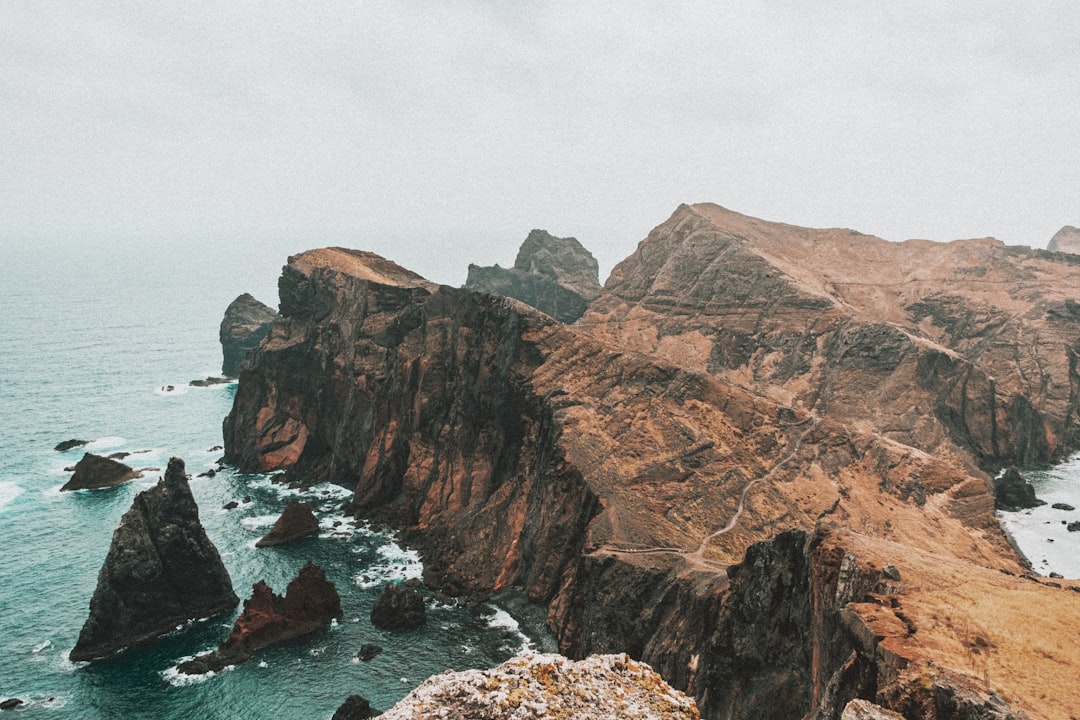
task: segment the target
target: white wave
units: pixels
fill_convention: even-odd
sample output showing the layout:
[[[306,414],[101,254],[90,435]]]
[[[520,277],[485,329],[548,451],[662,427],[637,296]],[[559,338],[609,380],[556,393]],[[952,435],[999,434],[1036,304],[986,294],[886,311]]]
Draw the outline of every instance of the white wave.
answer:
[[[246,530],[254,532],[264,528],[272,527],[279,517],[279,515],[264,515],[260,516],[251,516],[240,519],[240,525]]]
[[[32,648],[31,653],[34,654],[38,654],[52,646],[51,640],[47,639]]]
[[[404,548],[392,541],[388,541],[385,545],[379,547],[376,553],[384,559],[367,567],[363,572],[356,575],[354,581],[360,588],[370,588],[379,586],[391,581],[402,581],[422,578],[423,566],[419,555],[416,551]]]
[[[89,661],[84,661],[74,662],[70,660],[70,653],[74,650],[74,646],[60,653],[57,663],[57,667],[61,670],[70,672],[87,665]]]
[[[169,396],[186,394],[191,387],[185,382],[160,386],[154,389],[154,394],[161,396]]]
[[[126,440],[122,437],[116,436],[109,436],[92,441],[83,447],[88,450],[91,449],[98,450],[114,448],[125,444]]]
[[[5,481],[0,483],[0,510],[6,506],[22,493],[24,489],[13,482]]]
[[[210,671],[203,674],[190,675],[179,671],[179,666],[184,663],[189,661],[195,659],[195,656],[185,656],[178,659],[175,665],[171,666],[160,672],[161,677],[172,686],[177,687],[181,687],[199,684],[208,680],[217,675],[229,672],[235,669],[236,665],[230,665],[226,666],[219,672]],[[209,648],[204,652],[210,652],[213,648]]]
[[[517,651],[517,655],[532,650],[532,641],[521,631],[519,622],[503,609],[493,605],[487,605],[486,608],[492,610],[493,614],[483,616],[490,628],[503,630],[505,634],[514,637],[520,641],[520,645]]]

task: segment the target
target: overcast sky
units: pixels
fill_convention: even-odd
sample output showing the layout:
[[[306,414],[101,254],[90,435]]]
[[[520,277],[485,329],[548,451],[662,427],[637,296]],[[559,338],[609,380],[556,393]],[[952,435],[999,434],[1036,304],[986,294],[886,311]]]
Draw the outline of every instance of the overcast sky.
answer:
[[[530,228],[577,237],[598,256],[604,273],[682,202],[712,201],[746,214],[813,227],[846,226],[890,239],[982,237],[1042,247],[1063,224],[1080,225],[1080,4],[1073,2],[652,2],[219,2],[101,2],[2,0],[0,4],[0,250],[24,242],[187,243],[284,254],[331,243],[377,250],[436,280],[460,285],[468,262],[509,264]]]

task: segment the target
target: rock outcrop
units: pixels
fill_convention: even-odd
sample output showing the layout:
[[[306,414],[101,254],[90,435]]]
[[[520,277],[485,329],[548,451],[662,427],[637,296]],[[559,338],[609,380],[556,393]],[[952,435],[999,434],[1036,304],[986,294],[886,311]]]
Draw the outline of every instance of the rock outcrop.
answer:
[[[629,720],[697,720],[700,716],[693,700],[671,687],[647,665],[633,660],[624,654],[596,656],[577,662],[553,654],[520,655],[491,670],[454,672],[450,671],[430,678],[381,716],[387,720],[417,720],[435,717],[474,718],[481,720],[525,720],[549,718],[619,718]]]
[[[1033,486],[1025,480],[1022,474],[1014,467],[1010,467],[994,480],[995,505],[998,510],[1015,511],[1045,505],[1045,502],[1037,498]]]
[[[369,700],[361,695],[351,695],[346,700],[335,712],[331,720],[367,720],[381,715],[380,711],[371,708]]]
[[[68,439],[57,444],[54,448],[55,451],[62,452],[89,444],[91,440],[72,439]]]
[[[542,311],[565,323],[573,322],[583,314],[589,302],[599,296],[598,262],[575,238],[557,238],[542,230],[533,230],[522,245],[512,268],[469,266],[466,289],[514,298]]]
[[[310,506],[306,502],[292,500],[287,505],[281,515],[275,522],[270,532],[256,542],[256,547],[267,547],[280,545],[292,542],[305,537],[319,534],[319,523]]]
[[[1072,226],[1063,226],[1051,239],[1047,247],[1047,251],[1075,254],[1080,254],[1080,229]]]
[[[241,663],[251,658],[256,651],[277,643],[312,633],[342,615],[339,596],[334,585],[327,580],[322,569],[309,561],[288,585],[284,598],[273,593],[272,589],[262,580],[254,584],[251,597],[245,601],[243,611],[234,624],[229,636],[217,650],[181,664],[178,669],[184,674],[200,674],[219,671],[227,666]]]
[[[182,459],[171,458],[164,476],[154,487],[139,493],[114,534],[91,601],[89,616],[70,655],[72,661],[92,660],[174,630],[179,625],[191,620],[210,616],[234,607],[240,601],[233,591],[230,578],[217,550],[206,534],[199,520],[198,508],[189,488]]]
[[[370,619],[373,625],[387,629],[406,629],[422,626],[426,620],[426,610],[423,598],[413,589],[393,584],[388,584],[373,605],[370,615]]]
[[[268,332],[271,325],[277,314],[272,308],[262,303],[249,294],[245,292],[230,303],[225,312],[219,331],[219,338],[222,346],[223,356],[222,372],[228,377],[238,377],[240,370],[241,362],[246,354],[258,345]]]
[[[424,554],[426,583],[451,595],[521,587],[529,599],[549,607],[548,623],[568,657],[624,651],[649,663],[672,684],[697,698],[704,717],[838,717],[851,699],[868,699],[890,709],[931,705],[946,697],[988,698],[979,663],[987,657],[996,692],[1011,706],[1065,719],[1075,691],[1042,699],[1043,673],[1061,688],[1080,663],[1059,640],[1080,616],[1077,594],[1018,577],[1025,570],[996,520],[988,470],[1018,458],[1053,458],[1073,447],[1080,378],[1072,364],[1080,330],[1062,290],[1080,267],[1061,254],[1004,248],[993,241],[966,241],[946,250],[917,243],[896,256],[879,241],[845,231],[802,231],[695,206],[681,209],[628,259],[581,321],[569,327],[506,298],[435,285],[370,253],[329,248],[291,257],[280,282],[282,317],[250,359],[224,427],[226,460],[245,470],[281,469],[298,482],[333,481],[354,488],[353,511],[400,528]],[[826,261],[884,263],[902,279],[908,256],[935,259],[924,276],[874,289],[812,277]],[[953,320],[905,320],[897,311],[932,295],[956,290]],[[1019,320],[970,310],[1012,292],[1026,308]],[[1003,607],[1023,637],[985,630]],[[1031,607],[1054,607],[1054,613],[1019,619]],[[1019,331],[1026,342],[1009,346],[1021,359],[1000,354]],[[959,282],[980,272],[986,266],[987,283]],[[1047,384],[1032,383],[1034,362]]]
[[[125,464],[114,459],[85,452],[83,457],[74,467],[72,477],[61,487],[61,491],[72,491],[88,489],[98,489],[116,486],[142,476],[142,472],[134,470]]]

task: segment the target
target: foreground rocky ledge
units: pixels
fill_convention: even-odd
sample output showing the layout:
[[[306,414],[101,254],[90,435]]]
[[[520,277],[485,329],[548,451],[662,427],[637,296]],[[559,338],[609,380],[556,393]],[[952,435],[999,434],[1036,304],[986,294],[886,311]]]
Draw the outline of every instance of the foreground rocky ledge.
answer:
[[[644,243],[576,325],[567,327],[512,300],[435,285],[370,253],[330,248],[292,257],[280,280],[282,316],[246,364],[225,429],[227,460],[246,470],[282,469],[299,482],[329,480],[355,488],[354,511],[397,525],[424,552],[426,581],[452,594],[516,587],[549,609],[548,622],[567,657],[622,651],[648,662],[673,685],[693,695],[706,718],[837,718],[850,699],[868,699],[908,717],[1068,717],[1080,696],[1070,677],[1080,671],[1080,660],[1063,639],[1080,629],[1080,593],[1030,577],[995,519],[989,472],[1001,464],[1050,459],[1076,445],[1075,358],[1080,328],[1062,291],[1040,277],[1067,282],[1080,276],[1080,264],[1061,254],[1007,249],[994,241],[967,241],[943,249],[915,243],[889,262],[936,253],[934,268],[964,267],[966,271],[910,285],[933,303],[902,295],[910,286],[890,287],[884,299],[853,285],[835,293],[804,256],[880,259],[893,250],[849,231],[802,231],[697,206],[682,208]],[[979,302],[1008,302],[1009,286],[1026,299],[1021,320],[975,327],[964,298],[939,300],[989,261],[996,280]],[[999,357],[999,349],[1029,330],[1049,340],[1026,346],[1021,361]],[[1049,378],[1045,393],[1030,383],[1029,359]],[[724,333],[742,314],[753,315],[737,336]]]
[[[634,661],[625,654],[594,656],[575,663],[558,654],[520,655],[491,670],[451,672],[431,677],[380,717],[386,720],[419,720],[423,718],[469,718],[477,720],[525,720],[551,718],[622,718],[628,720],[697,720],[700,716],[694,701],[671,687],[646,664]]]
[[[200,523],[197,506],[188,484],[183,460],[172,458],[162,479],[153,487],[138,494],[115,531],[90,604],[89,616],[70,655],[71,661],[85,661],[105,656],[123,648],[162,635],[191,620],[210,616],[234,607],[239,601],[232,588],[231,580],[218,552]]]

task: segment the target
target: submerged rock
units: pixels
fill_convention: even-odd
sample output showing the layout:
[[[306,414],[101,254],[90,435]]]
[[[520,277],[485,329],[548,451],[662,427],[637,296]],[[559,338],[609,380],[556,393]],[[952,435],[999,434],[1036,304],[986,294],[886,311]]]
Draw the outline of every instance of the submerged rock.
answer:
[[[262,303],[249,294],[245,293],[235,299],[226,310],[219,331],[219,338],[222,345],[223,357],[222,372],[229,377],[235,377],[239,374],[240,364],[247,352],[258,345],[268,333],[271,325],[277,314],[272,308]]]
[[[380,711],[371,708],[369,700],[358,694],[349,696],[347,700],[343,703],[333,715],[332,720],[365,720],[381,715]]]
[[[342,615],[340,598],[334,585],[326,579],[325,572],[309,560],[288,586],[284,598],[273,593],[272,589],[262,580],[254,584],[251,597],[244,602],[244,610],[236,621],[228,637],[216,651],[202,655],[179,666],[179,671],[186,674],[202,674],[246,661],[258,650],[283,641],[310,633]]]
[[[194,619],[210,616],[233,607],[238,603],[229,575],[216,548],[207,536],[199,520],[198,509],[189,487],[182,459],[171,458],[164,477],[153,487],[138,494],[115,531],[90,604],[89,616],[70,655],[72,661],[91,660],[174,630],[176,626]]]
[[[557,238],[542,230],[533,230],[522,245],[512,268],[469,266],[466,289],[511,297],[538,309],[565,323],[571,323],[583,314],[589,302],[598,296],[601,289],[598,279],[598,262],[575,238]]]
[[[286,507],[270,531],[256,543],[256,547],[269,547],[288,543],[310,535],[317,534],[319,530],[319,524],[310,506],[304,502],[293,500]]]
[[[85,453],[83,457],[74,467],[73,475],[65,485],[61,487],[61,491],[71,491],[87,489],[96,489],[112,487],[142,476],[142,472],[134,470],[125,464],[110,458],[89,453]]]
[[[373,625],[386,629],[403,629],[419,627],[426,622],[426,612],[423,598],[414,589],[392,584],[388,584],[375,602],[372,608],[370,618]]]
[[[619,718],[627,720],[698,720],[700,714],[694,701],[670,686],[648,665],[631,659],[626,654],[596,655],[574,663],[560,654],[518,655],[492,670],[449,672],[431,677],[383,715],[386,720],[413,720],[432,717],[481,718],[488,720],[519,720],[561,717],[586,718]]]
[[[1015,467],[1010,467],[998,478],[994,482],[995,505],[998,510],[1015,511],[1045,505],[1045,502],[1037,498],[1033,487],[1026,482],[1022,474]]]

